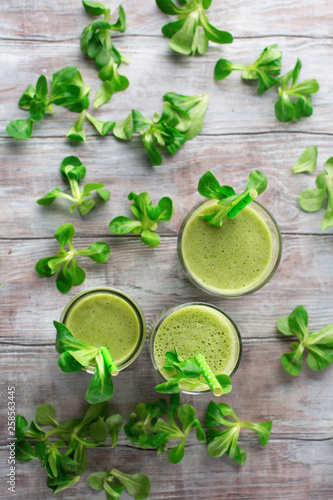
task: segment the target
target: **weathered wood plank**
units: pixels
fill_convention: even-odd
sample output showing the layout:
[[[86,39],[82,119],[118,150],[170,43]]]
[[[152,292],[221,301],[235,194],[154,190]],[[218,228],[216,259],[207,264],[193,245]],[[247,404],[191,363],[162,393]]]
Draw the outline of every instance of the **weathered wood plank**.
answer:
[[[302,304],[308,309],[312,331],[332,322],[333,285],[332,260],[332,237],[302,236],[285,235],[282,261],[276,274],[266,286],[254,294],[234,300],[219,300],[201,292],[184,277],[177,258],[176,238],[163,238],[158,249],[150,249],[134,237],[105,239],[111,245],[111,257],[106,264],[98,264],[86,258],[79,259],[87,274],[85,284],[73,288],[66,296],[57,291],[54,278],[40,278],[33,267],[40,258],[56,253],[57,240],[34,240],[2,242],[0,251],[1,273],[1,320],[0,329],[2,342],[33,344],[41,342],[51,344],[54,338],[53,320],[59,318],[62,310],[69,299],[82,290],[99,286],[110,286],[121,289],[133,296],[143,308],[149,330],[165,310],[176,305],[194,300],[208,302],[218,305],[235,319],[244,338],[281,339],[274,326],[278,318],[291,312],[297,305]],[[87,247],[95,240],[83,238],[78,241],[78,249]]]
[[[313,3],[309,0],[302,0],[296,4],[285,1],[273,0],[269,2],[262,0],[256,1],[253,5],[241,0],[227,0],[222,3],[214,0],[207,14],[212,24],[218,28],[229,31],[236,37],[268,36],[272,34],[281,35],[316,37],[332,37],[333,33],[330,25],[327,21],[333,13],[330,1],[322,0]],[[84,26],[90,23],[92,18],[86,14],[80,2],[73,0],[60,0],[53,5],[46,4],[41,0],[2,0],[4,15],[0,21],[1,37],[7,39],[32,39],[58,41],[71,39],[79,37]],[[166,16],[160,11],[153,0],[140,3],[140,9],[135,2],[128,0],[121,1],[127,16],[127,28],[126,35],[161,35],[161,27],[176,17]],[[118,2],[108,2],[115,16]]]
[[[302,211],[298,205],[298,194],[305,188],[315,186],[315,177],[323,168],[324,161],[332,155],[330,144],[327,138],[314,135],[304,135],[298,136],[285,133],[279,135],[271,134],[229,137],[210,137],[200,136],[189,142],[173,157],[166,155],[162,167],[151,167],[145,150],[138,137],[129,143],[120,143],[110,137],[99,140],[90,137],[84,146],[74,149],[63,140],[55,143],[54,139],[36,139],[13,145],[10,140],[0,142],[0,161],[3,167],[0,172],[0,181],[2,188],[0,194],[0,238],[53,237],[57,227],[67,222],[73,222],[79,236],[110,237],[109,222],[118,215],[131,215],[127,197],[130,191],[138,192],[147,191],[155,203],[163,196],[171,196],[175,204],[175,212],[171,221],[160,224],[158,231],[165,235],[176,235],[183,219],[190,208],[203,198],[197,192],[198,179],[209,168],[224,183],[232,185],[239,190],[243,190],[250,171],[256,168],[265,173],[269,181],[267,191],[260,196],[260,200],[276,217],[283,233],[315,233],[319,235],[331,235],[333,227],[322,233],[320,224],[324,209],[312,214]],[[91,212],[83,218],[77,213],[69,214],[70,201],[58,199],[48,208],[37,205],[36,200],[54,188],[68,189],[68,185],[60,176],[60,164],[63,158],[72,154],[77,155],[87,167],[87,175],[83,182],[103,182],[111,192],[111,198],[107,203],[99,202]],[[290,167],[307,146],[316,144],[319,150],[317,171],[311,175],[294,175]]]
[[[331,92],[331,82],[333,78],[333,67],[328,63],[333,54],[332,41],[291,38],[276,38],[240,40],[227,47],[215,47],[202,58],[189,58],[173,53],[163,39],[144,37],[120,38],[116,47],[132,61],[128,66],[121,65],[121,71],[130,79],[130,86],[126,91],[115,94],[109,103],[96,112],[97,117],[117,121],[125,118],[133,107],[148,116],[162,109],[162,97],[164,93],[172,91],[183,94],[209,92],[211,100],[206,116],[203,134],[221,134],[273,132],[311,132],[332,134],[330,109],[332,101]],[[0,107],[0,133],[2,137],[8,137],[4,129],[8,121],[29,116],[16,105],[28,83],[34,83],[42,72],[48,77],[63,66],[78,65],[86,83],[92,86],[91,97],[92,103],[99,84],[95,64],[80,52],[79,39],[59,44],[56,49],[57,57],[50,59],[50,54],[56,45],[37,42],[14,42],[0,41],[0,51],[5,69],[2,87],[2,101]],[[301,59],[303,66],[300,81],[309,78],[317,78],[321,86],[320,90],[313,98],[314,115],[293,123],[282,124],[275,118],[274,105],[278,98],[277,90],[273,88],[261,96],[257,95],[257,87],[245,84],[241,79],[239,72],[235,72],[222,82],[216,82],[213,77],[215,62],[222,57],[238,63],[253,63],[265,46],[276,42],[284,52],[282,73],[294,68],[297,57]],[[42,122],[35,124],[34,136],[63,137],[79,115],[62,108],[55,110],[54,115],[46,117]],[[92,127],[87,123],[87,133],[96,135]]]

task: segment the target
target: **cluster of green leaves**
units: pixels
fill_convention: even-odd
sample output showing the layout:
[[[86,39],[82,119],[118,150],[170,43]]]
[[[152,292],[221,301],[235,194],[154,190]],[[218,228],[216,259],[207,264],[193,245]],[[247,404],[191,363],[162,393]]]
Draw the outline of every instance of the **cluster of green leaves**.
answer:
[[[221,185],[214,175],[208,170],[200,179],[198,185],[198,192],[203,196],[207,198],[220,200],[217,202],[218,210],[212,214],[208,214],[201,216],[210,224],[218,226],[222,226],[223,220],[238,203],[242,202],[251,191],[255,191],[259,195],[267,188],[267,179],[264,174],[257,170],[253,170],[249,175],[247,182],[247,186],[243,193],[237,195],[231,186]]]
[[[39,459],[43,468],[45,468],[48,475],[47,486],[53,490],[53,494],[64,490],[77,483],[84,472],[87,464],[87,454],[86,449],[103,445],[116,446],[123,421],[120,414],[109,416],[110,406],[107,402],[90,406],[83,419],[73,418],[60,425],[54,409],[50,404],[43,404],[36,410],[36,421],[32,421],[30,427],[24,416],[18,414],[16,418],[16,459],[20,461],[27,461]],[[45,429],[40,426],[52,426],[50,430]],[[52,440],[56,436],[57,440]]]
[[[261,445],[266,446],[270,436],[272,424],[271,420],[260,424],[248,422],[243,422],[239,420],[236,414],[230,406],[224,403],[216,404],[213,400],[209,404],[206,415],[206,425],[213,428],[208,429],[207,452],[213,457],[219,457],[225,454],[240,465],[244,464],[247,458],[245,450],[237,444],[241,428],[251,429],[258,434]],[[227,429],[221,430],[214,427],[223,425]],[[228,418],[231,417],[233,421]]]
[[[178,393],[182,390],[194,391],[197,390],[208,390],[209,386],[205,382],[202,368],[197,363],[195,357],[190,357],[186,359],[182,358],[179,354],[176,345],[174,348],[174,352],[168,352],[165,354],[167,361],[162,369],[173,372],[166,382],[160,384],[155,387],[156,392],[161,393],[170,393],[168,394]],[[222,388],[222,394],[226,394],[232,390],[232,384],[229,376],[224,374],[217,374],[215,376]]]
[[[124,140],[128,140],[132,138],[134,132],[139,132],[144,146],[147,151],[150,160],[153,165],[160,165],[162,162],[162,156],[158,148],[166,148],[172,155],[176,153],[181,146],[188,140],[192,139],[198,135],[202,129],[204,116],[209,100],[209,94],[198,94],[194,96],[186,96],[173,93],[168,93],[163,96],[166,102],[163,106],[163,110],[162,115],[155,113],[152,120],[147,119],[139,111],[133,110],[126,119],[116,124],[113,129],[113,135],[119,139]]]
[[[105,121],[99,120],[93,116],[84,109],[81,113],[77,121],[71,126],[66,135],[66,137],[74,141],[79,142],[86,142],[86,135],[83,129],[86,117],[88,120],[92,124],[99,135],[104,136],[108,134],[113,128],[116,122],[112,121]]]
[[[259,84],[258,93],[261,94],[278,83],[278,80],[273,77],[280,74],[281,68],[282,51],[278,50],[278,44],[267,46],[252,65],[248,65],[236,64],[224,59],[220,59],[216,64],[214,72],[214,78],[218,81],[222,80],[231,74],[232,71],[241,71],[241,78],[248,81],[258,80]]]
[[[110,231],[119,235],[131,232],[134,234],[141,234],[141,241],[151,247],[155,247],[159,245],[160,241],[160,236],[154,232],[158,228],[157,221],[169,221],[172,216],[174,208],[172,200],[168,197],[164,197],[159,201],[157,206],[153,205],[148,193],[144,192],[138,195],[132,192],[131,192],[127,198],[133,202],[130,207],[134,215],[138,220],[134,220],[124,216],[118,216],[111,221],[109,227]]]
[[[168,457],[170,462],[175,464],[181,461],[185,452],[185,443],[188,435],[192,428],[196,428],[196,436],[199,442],[206,442],[206,437],[202,426],[195,414],[195,408],[187,403],[180,406],[180,398],[179,394],[172,394],[169,404],[163,399],[159,399],[152,403],[141,403],[136,406],[136,413],[132,413],[129,421],[124,427],[125,433],[130,442],[144,449],[151,448],[157,448],[157,454],[160,455],[167,451],[169,441],[175,439],[180,439],[180,443],[169,451]],[[180,425],[176,423],[176,416],[179,421]],[[168,421],[165,420],[162,416],[167,416]]]
[[[277,84],[279,84],[278,88],[279,98],[275,105],[275,113],[278,120],[282,122],[298,121],[301,117],[308,117],[312,115],[313,111],[311,95],[319,91],[319,85],[316,79],[311,79],[305,80],[298,84],[298,80],[302,65],[298,58],[293,70],[278,78],[274,77],[280,74],[282,53],[281,51],[277,49],[277,45],[272,45],[265,48],[257,60],[250,66],[232,63],[224,59],[220,59],[215,66],[214,76],[216,80],[222,80],[228,76],[233,70],[241,70],[242,79],[249,80],[259,79],[259,85],[258,93],[261,94]]]
[[[70,213],[73,213],[76,207],[82,216],[86,215],[95,205],[95,201],[91,199],[85,200],[83,199],[90,195],[92,191],[96,190],[97,193],[103,201],[108,201],[110,194],[109,190],[103,189],[105,185],[98,183],[87,183],[81,192],[79,185],[79,181],[85,177],[86,173],[86,168],[82,163],[78,157],[72,156],[68,156],[61,162],[60,172],[63,178],[69,183],[72,195],[70,195],[56,188],[41,198],[36,201],[40,205],[50,205],[58,197],[67,199],[73,203],[69,209]]]
[[[118,73],[118,68],[121,63],[129,63],[127,59],[120,55],[119,51],[114,47],[111,36],[110,31],[118,31],[122,33],[126,31],[126,16],[123,8],[120,5],[118,11],[119,16],[115,24],[110,24],[110,9],[106,4],[87,0],[82,0],[83,6],[90,15],[97,16],[104,15],[104,19],[97,19],[84,29],[81,36],[81,51],[94,60],[99,70],[98,76],[103,82],[97,92],[96,99],[93,107],[98,108],[110,100],[114,92],[122,91],[128,88],[129,82],[126,77]]]
[[[312,172],[315,170],[317,162],[317,156],[318,152],[316,146],[310,146],[303,152],[297,161],[291,168],[293,169],[294,173],[308,172]]]
[[[292,352],[282,355],[281,360],[283,365],[287,372],[294,376],[298,376],[302,368],[302,361],[305,348],[308,350],[307,363],[311,369],[316,371],[321,370],[329,366],[333,361],[333,325],[330,324],[324,327],[318,332],[310,333],[307,327],[308,323],[308,315],[304,306],[297,306],[289,316],[282,317],[278,320],[277,325],[278,330],[283,334],[287,336],[297,336],[298,342],[291,342]]]
[[[307,212],[314,212],[319,210],[323,205],[327,195],[327,205],[326,210],[321,222],[321,229],[325,230],[333,225],[333,156],[326,161],[324,165],[324,171],[319,174],[316,178],[316,182],[317,188],[311,188],[303,190],[299,195],[299,204],[302,209]]]
[[[58,71],[51,76],[50,88],[49,89],[45,75],[41,75],[38,79],[36,86],[30,84],[19,101],[19,106],[23,109],[29,111],[29,119],[14,120],[9,123],[6,128],[8,134],[14,138],[23,139],[31,138],[33,128],[33,123],[41,121],[46,113],[53,114],[53,104],[59,106],[67,106],[71,111],[79,113],[89,107],[89,98],[90,86],[84,84],[81,75],[76,66],[68,66]]]
[[[166,15],[178,15],[178,21],[169,23],[162,27],[162,31],[163,35],[170,39],[169,46],[175,51],[179,53],[191,56],[197,53],[204,54],[208,48],[209,41],[221,44],[233,42],[233,38],[231,34],[225,31],[221,31],[210,24],[208,19],[204,12],[210,7],[212,0],[178,0],[178,5],[171,0],[156,0],[157,5]]]
[[[113,395],[113,385],[111,373],[101,351],[101,348],[89,345],[75,338],[64,324],[54,321],[54,325],[57,331],[55,347],[57,351],[60,355],[58,360],[58,364],[62,371],[68,373],[72,373],[94,365],[94,374],[91,382],[86,392],[86,400],[91,404],[101,403],[110,399]]]
[[[96,262],[103,263],[107,261],[110,255],[110,247],[105,242],[96,242],[86,249],[76,250],[73,245],[72,241],[75,231],[73,224],[69,223],[59,227],[55,233],[55,237],[59,244],[59,249],[57,256],[53,256],[40,259],[36,265],[36,270],[39,275],[45,277],[50,277],[60,270],[56,282],[57,287],[60,292],[66,293],[70,290],[72,286],[76,286],[82,284],[85,279],[85,272],[77,263],[76,256],[86,256]],[[68,245],[69,250],[66,250],[65,245]]]
[[[121,496],[122,491],[125,488],[128,494],[137,500],[141,500],[145,499],[149,496],[151,487],[149,478],[143,474],[139,473],[131,474],[126,474],[114,468],[109,472],[96,472],[91,474],[88,479],[88,482],[91,488],[98,491],[103,490],[105,491],[107,500],[118,500]]]

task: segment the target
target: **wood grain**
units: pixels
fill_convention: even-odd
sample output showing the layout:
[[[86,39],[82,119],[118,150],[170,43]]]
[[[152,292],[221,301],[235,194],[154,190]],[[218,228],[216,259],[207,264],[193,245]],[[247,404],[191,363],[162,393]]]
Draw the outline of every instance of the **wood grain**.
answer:
[[[178,55],[168,47],[167,41],[161,38],[152,39],[148,37],[121,37],[115,45],[121,53],[131,59],[129,66],[121,65],[120,72],[128,77],[131,83],[127,90],[114,95],[109,103],[96,112],[92,111],[98,118],[118,121],[124,119],[133,107],[149,117],[162,108],[162,95],[171,91],[189,95],[204,92],[210,93],[211,100],[205,119],[203,134],[213,135],[247,133],[292,132],[332,134],[330,106],[331,82],[333,78],[333,67],[326,62],[333,56],[333,45],[331,40],[317,40],[302,38],[277,38],[239,40],[235,43],[221,48],[215,45],[201,59]],[[0,136],[9,138],[4,128],[9,120],[28,117],[27,113],[16,105],[29,82],[34,84],[42,72],[50,79],[52,73],[69,64],[78,66],[85,82],[91,86],[91,103],[100,84],[94,62],[80,52],[79,39],[57,44],[57,58],[50,58],[50,54],[54,49],[54,43],[38,42],[12,42],[8,50],[8,41],[0,41],[0,51],[3,55],[4,79],[2,86],[2,101],[0,107]],[[304,65],[299,79],[318,78],[321,90],[313,96],[314,114],[309,118],[286,124],[281,123],[275,118],[274,105],[278,98],[277,89],[273,88],[260,96],[257,92],[257,85],[248,85],[242,81],[239,72],[235,72],[222,82],[216,82],[213,77],[214,68],[218,59],[222,57],[234,62],[252,64],[266,45],[278,43],[283,52],[282,74],[293,68],[298,56]],[[56,108],[54,115],[48,116],[34,126],[33,137],[65,137],[66,133],[79,116],[63,108]],[[88,134],[97,135],[88,123],[85,128]],[[110,140],[110,156],[113,148],[114,140]],[[34,56],[26,57],[27,52]],[[19,74],[15,68],[20,68]]]

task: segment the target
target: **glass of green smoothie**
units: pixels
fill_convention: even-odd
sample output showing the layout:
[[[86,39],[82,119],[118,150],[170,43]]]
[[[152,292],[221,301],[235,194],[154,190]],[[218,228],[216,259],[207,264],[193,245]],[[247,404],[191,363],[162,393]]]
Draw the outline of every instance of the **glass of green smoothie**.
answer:
[[[214,375],[223,374],[231,376],[236,372],[240,363],[242,352],[242,342],[239,330],[230,317],[214,305],[198,302],[191,302],[173,308],[167,311],[160,319],[150,335],[150,352],[153,366],[163,380],[166,381],[172,377],[173,373],[163,369],[167,359],[165,355],[168,351],[173,353],[175,345],[179,354],[185,359],[200,354],[204,356]],[[182,386],[182,392],[189,394],[199,394],[211,392],[204,379],[201,384],[194,390],[189,390]]]
[[[185,218],[180,228],[177,247],[179,260],[186,275],[191,282],[204,292],[223,298],[230,298],[242,296],[256,291],[266,284],[271,278],[278,267],[281,258],[282,248],[282,238],[277,222],[267,209],[257,201],[253,201],[239,212],[235,218],[225,218],[221,226],[211,225],[204,219],[203,215],[213,214],[219,206],[216,200],[201,201],[191,209]]]
[[[119,371],[129,366],[137,357],[143,348],[146,332],[145,320],[141,308],[130,296],[119,290],[106,287],[100,287],[84,291],[75,296],[66,306],[62,313],[60,320],[77,339],[88,344],[99,348],[104,346],[108,348]],[[94,373],[94,366],[90,366],[85,369],[89,373]]]

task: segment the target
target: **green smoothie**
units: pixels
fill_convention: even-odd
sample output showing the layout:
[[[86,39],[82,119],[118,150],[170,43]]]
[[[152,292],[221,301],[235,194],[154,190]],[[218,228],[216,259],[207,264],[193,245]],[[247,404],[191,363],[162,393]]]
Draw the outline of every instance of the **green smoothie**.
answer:
[[[160,373],[167,379],[173,376],[175,372],[162,370],[166,360],[165,353],[169,351],[174,352],[175,345],[181,357],[187,358],[200,354],[204,355],[214,374],[224,374],[231,375],[239,360],[241,353],[240,339],[234,326],[228,318],[220,311],[208,305],[195,304],[184,306],[170,313],[160,324],[153,340],[153,356]]]
[[[119,296],[105,291],[98,292],[90,292],[80,297],[71,305],[66,314],[64,323],[70,331],[74,337],[88,344],[96,347],[100,347],[104,346],[108,348],[116,364],[119,368],[134,355],[140,347],[142,337],[141,332],[141,325],[139,316],[135,308],[130,302]]]
[[[224,218],[222,226],[214,226],[206,222],[200,215],[215,213],[217,201],[213,200],[201,205],[190,217],[185,225],[182,237],[181,250],[184,263],[189,273],[197,283],[210,291],[224,295],[235,295],[243,293],[254,288],[268,276],[272,261],[273,246],[270,230],[266,222],[252,206],[245,207],[234,219]]]

